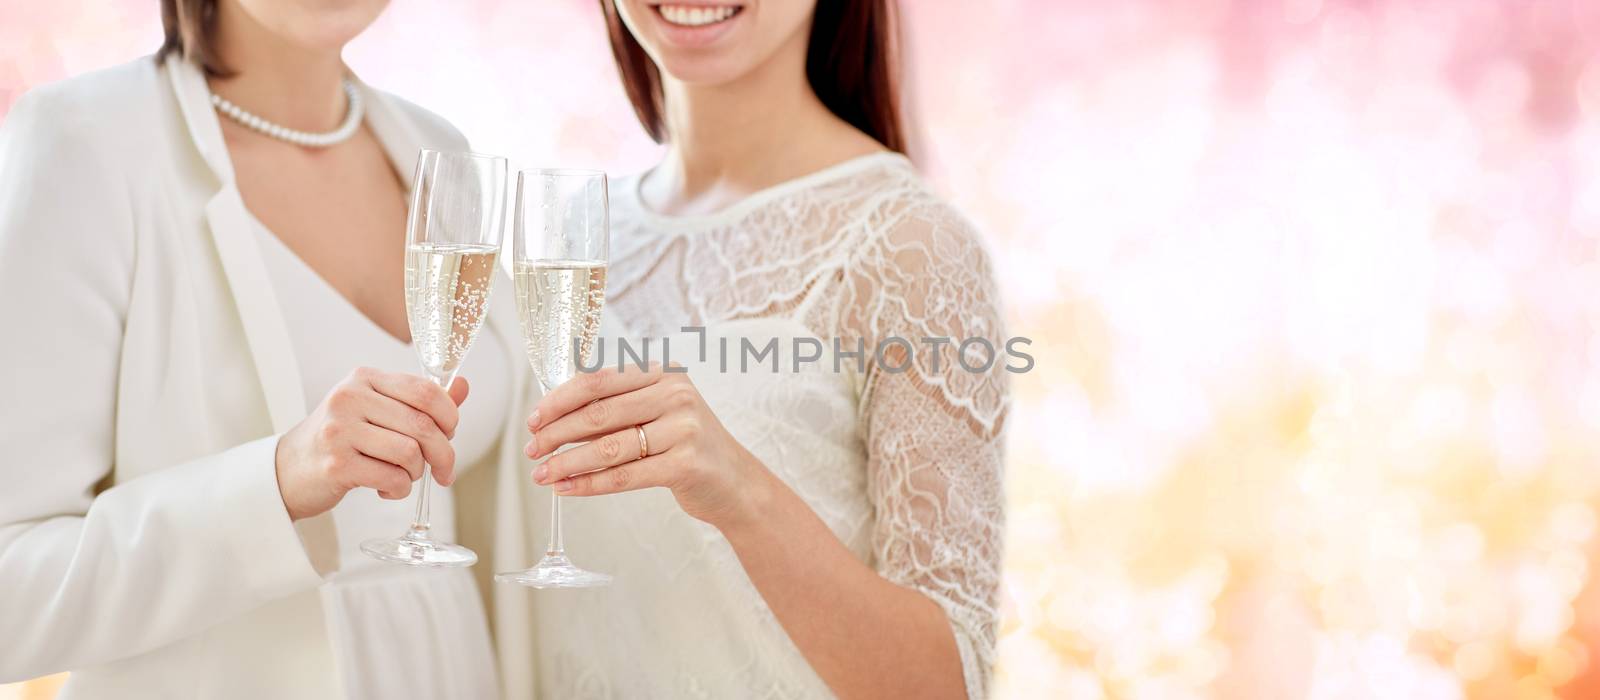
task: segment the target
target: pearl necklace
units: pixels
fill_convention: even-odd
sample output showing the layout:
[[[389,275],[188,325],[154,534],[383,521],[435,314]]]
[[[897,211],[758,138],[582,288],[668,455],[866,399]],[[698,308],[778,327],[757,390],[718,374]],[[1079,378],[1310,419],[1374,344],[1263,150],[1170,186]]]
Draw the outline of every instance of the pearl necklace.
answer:
[[[273,123],[243,109],[215,93],[211,93],[211,102],[218,111],[244,126],[270,137],[308,148],[325,148],[348,140],[360,127],[364,113],[363,101],[354,83],[347,79],[341,84],[347,99],[347,113],[342,123],[333,131],[317,133],[296,130]]]

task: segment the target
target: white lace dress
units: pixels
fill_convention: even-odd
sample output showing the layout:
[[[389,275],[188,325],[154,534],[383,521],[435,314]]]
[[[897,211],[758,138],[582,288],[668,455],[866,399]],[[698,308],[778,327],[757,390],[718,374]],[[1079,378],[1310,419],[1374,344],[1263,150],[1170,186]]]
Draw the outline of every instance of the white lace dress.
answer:
[[[612,188],[612,254],[605,329],[632,339],[655,338],[652,359],[661,360],[660,338],[670,337],[670,360],[685,365],[710,406],[735,437],[802,497],[852,552],[886,578],[926,594],[945,610],[958,643],[969,696],[984,695],[994,650],[1003,527],[1001,433],[1006,411],[1004,355],[986,372],[968,372],[957,361],[955,344],[928,352],[922,338],[981,338],[1002,350],[1000,316],[988,256],[970,224],[932,193],[903,156],[882,154],[858,158],[758,193],[715,215],[668,217],[644,209],[637,195],[637,177],[615,181]],[[536,596],[541,696],[567,698],[812,698],[831,694],[794,646],[716,529],[685,516],[665,489],[564,501],[568,553],[582,566],[616,575],[615,586],[598,590],[539,592]],[[816,337],[850,351],[862,339],[869,355],[863,372],[854,358],[795,365],[794,337]],[[870,358],[880,339],[902,337],[916,344],[908,372],[882,372]],[[741,337],[760,347],[780,338],[778,372],[769,356],[741,371]],[[964,359],[977,368],[988,358],[980,343],[970,343]],[[707,354],[700,358],[700,335],[680,332],[683,326],[705,326]],[[888,357],[897,368],[906,355],[890,346]],[[720,338],[729,338],[729,355],[719,358]]]

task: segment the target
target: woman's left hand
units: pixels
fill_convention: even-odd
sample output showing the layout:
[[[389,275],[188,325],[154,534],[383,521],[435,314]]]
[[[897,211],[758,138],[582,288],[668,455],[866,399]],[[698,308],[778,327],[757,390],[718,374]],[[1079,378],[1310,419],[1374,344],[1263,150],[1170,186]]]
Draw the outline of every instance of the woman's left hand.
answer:
[[[562,496],[590,496],[657,487],[669,488],[686,514],[723,529],[758,513],[774,477],[767,468],[732,437],[705,402],[685,372],[666,372],[654,363],[647,369],[632,367],[620,372],[610,368],[578,375],[544,396],[527,422],[533,438],[524,449],[528,457],[538,459],[569,443],[588,443],[553,456],[533,470],[535,483],[552,486]]]

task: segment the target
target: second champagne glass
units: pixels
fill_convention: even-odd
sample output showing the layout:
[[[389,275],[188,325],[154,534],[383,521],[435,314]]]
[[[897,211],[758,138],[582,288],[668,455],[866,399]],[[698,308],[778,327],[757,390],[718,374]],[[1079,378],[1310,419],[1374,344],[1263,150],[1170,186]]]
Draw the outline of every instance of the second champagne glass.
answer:
[[[484,321],[504,226],[504,206],[508,166],[505,158],[469,153],[421,150],[411,193],[405,261],[405,292],[412,343],[426,376],[447,391]],[[463,546],[434,539],[430,534],[429,495],[431,476],[427,469],[417,483],[417,509],[411,526],[402,537],[364,541],[360,549],[377,559],[416,566],[463,567],[476,563],[477,555]]]
[[[578,362],[589,358],[598,335],[604,299],[608,252],[608,214],[607,181],[604,172],[585,170],[528,170],[518,173],[513,235],[513,275],[527,354],[537,379],[546,393],[575,376]],[[611,576],[576,567],[566,556],[562,537],[561,498],[552,491],[550,538],[546,554],[535,566],[522,571],[498,573],[495,580],[539,588],[583,588],[609,585]]]

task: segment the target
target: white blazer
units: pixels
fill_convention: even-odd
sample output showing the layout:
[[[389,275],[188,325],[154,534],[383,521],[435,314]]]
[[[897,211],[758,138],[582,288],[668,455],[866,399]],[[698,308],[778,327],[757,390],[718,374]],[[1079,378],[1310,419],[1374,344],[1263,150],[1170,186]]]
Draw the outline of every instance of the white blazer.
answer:
[[[342,695],[317,589],[336,562],[334,525],[328,515],[291,524],[279,495],[274,468],[277,437],[305,416],[305,397],[288,336],[259,254],[202,73],[187,61],[146,59],[36,89],[23,97],[0,128],[0,365],[5,398],[0,399],[0,683],[71,670],[64,696],[134,698],[322,698]],[[502,347],[511,356],[516,388],[502,443],[483,464],[466,465],[456,491],[460,538],[482,556],[475,572],[484,588],[506,697],[532,696],[529,593],[516,587],[486,586],[492,572],[530,564],[533,527],[519,518],[533,490],[521,452],[530,388],[510,296],[502,293],[491,304]],[[408,186],[419,146],[464,150],[467,142],[448,123],[415,105],[363,86],[368,123]]]

